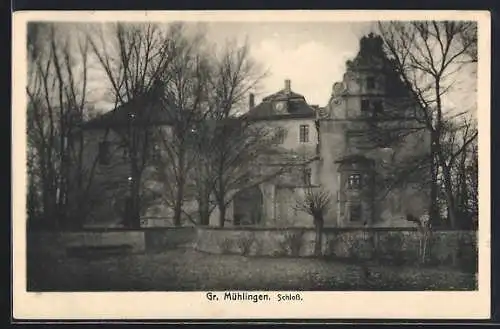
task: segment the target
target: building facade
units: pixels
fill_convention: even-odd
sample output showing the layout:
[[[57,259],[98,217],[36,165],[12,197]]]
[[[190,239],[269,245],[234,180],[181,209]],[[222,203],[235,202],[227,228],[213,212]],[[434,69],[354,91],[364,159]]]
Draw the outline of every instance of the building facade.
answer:
[[[426,187],[417,179],[407,179],[396,185],[400,171],[398,164],[424,159],[430,148],[429,135],[420,126],[411,92],[401,80],[391,66],[391,61],[384,55],[381,38],[371,34],[361,39],[359,52],[356,57],[346,63],[346,70],[342,80],[334,83],[328,103],[323,107],[308,104],[304,96],[292,90],[292,81],[285,80],[283,89],[264,98],[261,103],[255,104],[253,95],[249,95],[249,111],[243,116],[259,125],[265,125],[277,130],[279,145],[285,153],[289,153],[300,159],[284,173],[248,190],[237,192],[228,208],[227,225],[306,226],[314,225],[307,214],[301,213],[295,207],[306,191],[321,188],[330,193],[331,201],[325,219],[325,226],[343,227],[368,225],[393,227],[412,225],[404,219],[407,213],[419,216],[428,209],[430,198]],[[155,216],[166,219],[171,215],[166,207],[155,208]],[[186,202],[186,211],[196,212],[196,203]],[[209,222],[213,225],[217,225],[218,214],[215,209]],[[419,176],[430,174],[416,169],[407,176]],[[97,136],[102,127],[88,130],[90,135]],[[128,175],[113,174],[123,183]],[[168,225],[168,220],[157,220],[154,225]],[[116,211],[110,208],[108,218],[117,217]],[[113,176],[104,170],[97,170],[109,178]],[[144,217],[155,217],[145,213]]]

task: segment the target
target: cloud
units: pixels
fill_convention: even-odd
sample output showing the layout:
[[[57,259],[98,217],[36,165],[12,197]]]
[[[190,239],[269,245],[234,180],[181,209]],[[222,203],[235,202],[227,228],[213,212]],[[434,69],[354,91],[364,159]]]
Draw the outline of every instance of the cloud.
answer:
[[[263,82],[263,91],[267,94],[275,92],[283,88],[285,79],[290,79],[292,83],[292,90],[305,96],[307,100],[310,104],[326,105],[330,95],[331,88],[334,82],[341,80],[345,70],[345,61],[356,54],[357,49],[345,50],[342,52],[335,52],[334,49],[318,41],[314,40],[299,44],[295,47],[285,46],[281,44],[277,38],[263,39],[257,46],[252,49],[252,54],[256,60],[260,62],[269,69],[269,76]]]

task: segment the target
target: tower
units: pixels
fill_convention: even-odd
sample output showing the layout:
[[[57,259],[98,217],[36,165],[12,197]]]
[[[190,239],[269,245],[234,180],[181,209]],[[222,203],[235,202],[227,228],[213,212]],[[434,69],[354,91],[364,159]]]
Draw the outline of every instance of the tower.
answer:
[[[392,62],[385,56],[382,38],[373,34],[361,38],[359,51],[353,59],[346,62],[346,70],[342,81],[333,84],[332,94],[326,109],[327,117],[321,120],[321,152],[323,176],[322,180],[335,197],[335,223],[339,226],[361,226],[365,224],[391,226],[399,226],[407,224],[397,219],[403,216],[405,208],[415,202],[418,208],[424,208],[423,204],[425,189],[416,190],[417,181],[395,189],[386,182],[394,174],[396,165],[405,161],[415,155],[425,154],[427,146],[425,132],[409,134],[405,133],[417,125],[415,105],[411,97],[411,90],[406,87],[393,68]]]

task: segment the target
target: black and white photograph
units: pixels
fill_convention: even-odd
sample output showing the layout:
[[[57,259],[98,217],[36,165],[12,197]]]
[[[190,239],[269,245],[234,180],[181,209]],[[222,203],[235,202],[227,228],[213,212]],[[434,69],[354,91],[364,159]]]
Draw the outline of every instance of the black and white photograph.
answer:
[[[19,20],[19,53],[12,58],[25,66],[15,88],[19,97],[14,128],[21,127],[12,166],[20,176],[14,223],[14,272],[23,294],[76,296],[80,293],[143,293],[131,299],[137,306],[148,293],[188,293],[194,305],[209,305],[215,318],[232,307],[270,309],[305,310],[307,303],[331,304],[326,294],[314,299],[310,292],[408,292],[441,292],[441,301],[450,300],[446,292],[478,293],[481,275],[489,286],[489,260],[485,259],[481,269],[479,255],[489,258],[489,200],[485,198],[479,212],[479,156],[489,150],[489,83],[481,84],[489,54],[489,15],[479,12],[418,16],[366,12],[318,18],[313,14],[269,13],[249,12],[179,15],[141,14],[131,17],[101,13],[25,17]],[[335,307],[328,313],[317,311],[316,316],[335,316]],[[488,161],[481,163],[481,172],[490,170]],[[342,304],[342,294],[336,294],[335,305]],[[480,187],[489,190],[489,178]],[[109,314],[119,315],[107,303]]]

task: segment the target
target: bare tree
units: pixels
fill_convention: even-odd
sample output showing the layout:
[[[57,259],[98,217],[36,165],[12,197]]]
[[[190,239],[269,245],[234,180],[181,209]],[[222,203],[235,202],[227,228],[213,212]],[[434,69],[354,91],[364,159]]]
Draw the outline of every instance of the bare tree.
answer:
[[[468,155],[468,163],[466,166],[465,185],[467,188],[468,194],[467,201],[464,206],[466,207],[468,213],[471,215],[473,223],[472,222],[472,227],[477,229],[478,221],[479,206],[478,193],[478,145],[476,140],[473,144],[472,142]]]
[[[428,214],[423,215],[417,218],[411,214],[406,214],[406,220],[417,224],[417,228],[419,233],[419,249],[418,253],[419,257],[419,261],[421,264],[425,264],[427,257],[427,250],[428,242],[431,236],[432,232],[432,225],[430,221],[430,218]]]
[[[290,159],[280,163],[272,163],[275,150],[275,130],[238,117],[213,121],[214,127],[211,138],[204,138],[208,157],[208,174],[207,181],[212,184],[211,190],[219,212],[219,226],[224,227],[227,207],[237,193],[256,186],[262,183],[271,180],[284,173],[291,165]]]
[[[213,199],[213,189],[215,177],[214,177],[211,164],[212,164],[213,156],[211,149],[206,146],[211,146],[205,137],[212,136],[214,127],[213,122],[210,125],[207,121],[202,124],[199,124],[196,129],[196,137],[198,138],[193,148],[194,157],[194,166],[191,174],[190,181],[194,182],[194,188],[196,192],[195,198],[198,205],[198,225],[209,225],[210,217],[217,204]]]
[[[474,219],[477,215],[477,210],[474,206],[474,200],[477,200],[477,154],[474,149],[477,145],[477,124],[473,118],[464,116],[459,120],[447,123],[445,133],[443,137],[443,150],[446,154],[451,173],[453,193],[455,201],[456,211],[458,215],[457,227],[470,229],[474,223]]]
[[[413,98],[418,105],[417,109],[419,118],[431,135],[432,180],[437,181],[438,173],[443,177],[444,193],[451,226],[455,227],[457,221],[455,199],[453,195],[452,177],[450,161],[461,153],[465,149],[461,147],[452,154],[447,155],[443,147],[443,138],[446,122],[457,116],[451,113],[445,101],[465,66],[474,61],[470,55],[476,46],[477,38],[474,38],[476,25],[472,22],[453,21],[426,21],[424,22],[387,22],[379,23],[379,28],[388,53],[398,74],[402,80],[413,93]],[[463,145],[468,145],[476,138],[473,134]],[[438,196],[432,195],[433,200]]]
[[[315,228],[315,256],[322,256],[322,240],[324,221],[324,217],[328,211],[331,204],[331,195],[322,189],[310,187],[305,190],[305,194],[303,199],[297,201],[295,208],[300,211],[312,216]]]
[[[94,55],[108,83],[116,109],[126,106],[127,117],[124,125],[111,127],[119,134],[130,165],[130,195],[127,204],[129,208],[127,212],[129,216],[126,221],[127,226],[140,227],[140,214],[143,209],[144,177],[145,170],[149,166],[154,145],[154,136],[158,129],[153,123],[153,119],[158,120],[158,105],[163,96],[164,87],[172,77],[170,69],[177,54],[177,43],[180,38],[181,29],[176,24],[164,30],[160,25],[153,23],[120,23],[104,24],[96,31],[89,31],[88,40]]]
[[[53,225],[70,224],[66,219],[74,219],[75,226],[80,224],[88,208],[82,207],[77,211],[79,203],[87,203],[89,196],[86,192],[93,174],[83,169],[83,156],[84,142],[76,127],[89,115],[86,100],[88,89],[87,79],[88,71],[88,45],[78,33],[65,28],[69,26],[44,23],[28,23],[28,84],[26,89],[28,97],[27,115],[28,119],[28,151],[29,197],[31,201],[41,198],[41,215],[46,221],[53,220]],[[29,207],[34,205],[30,202]]]
[[[220,212],[219,225],[224,226],[227,205],[231,202],[235,190],[249,188],[275,175],[268,172],[258,178],[251,175],[259,173],[259,166],[256,161],[259,153],[264,153],[271,144],[269,131],[240,116],[246,106],[246,98],[249,92],[256,89],[263,78],[266,74],[253,59],[250,55],[248,41],[240,45],[233,41],[229,41],[220,52],[215,51],[215,56],[210,57],[209,72],[207,81],[207,91],[205,119],[196,129],[197,143],[195,150],[197,162],[194,173],[194,179],[197,191],[197,197],[199,208],[200,224],[207,225],[210,214],[216,204]]]
[[[203,33],[198,33],[191,35],[185,33],[178,38],[176,57],[173,61],[170,70],[171,78],[165,83],[162,101],[162,107],[167,116],[170,128],[162,131],[158,144],[163,156],[158,158],[160,164],[156,173],[157,177],[163,184],[163,199],[173,211],[173,221],[175,226],[181,226],[183,217],[193,221],[191,214],[185,211],[183,206],[185,201],[193,198],[188,187],[191,173],[194,167],[197,154],[195,150],[197,137],[197,130],[201,122],[206,119],[208,114],[211,110],[207,103],[210,71],[210,60],[206,49],[206,40]],[[184,31],[182,26],[178,26],[180,34]]]

